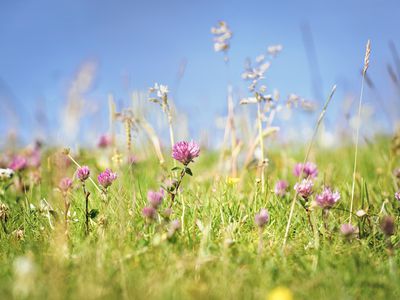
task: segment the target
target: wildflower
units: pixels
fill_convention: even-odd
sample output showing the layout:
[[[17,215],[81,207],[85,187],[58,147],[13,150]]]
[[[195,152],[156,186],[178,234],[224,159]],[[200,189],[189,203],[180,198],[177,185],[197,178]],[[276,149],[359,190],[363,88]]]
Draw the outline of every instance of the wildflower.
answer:
[[[175,190],[178,183],[178,180],[177,180],[173,178],[174,179],[166,179],[164,183],[165,185],[166,190],[172,192]]]
[[[8,168],[2,169],[4,168],[0,168],[0,181],[5,181],[12,178],[14,174],[14,171],[12,169]]]
[[[367,212],[362,209],[361,209],[357,211],[356,214],[359,218],[361,218],[367,215]]]
[[[303,179],[301,183],[296,183],[296,185],[294,187],[298,194],[305,199],[307,199],[312,195],[313,191],[313,182],[309,179]]]
[[[288,288],[284,287],[276,287],[270,292],[267,299],[270,300],[293,300],[293,295],[291,291]]]
[[[274,45],[268,46],[267,51],[267,53],[274,57],[279,53],[282,51],[283,47],[282,45],[278,44],[276,45]]]
[[[77,172],[77,176],[79,180],[84,181],[88,179],[90,174],[90,170],[88,166],[83,166],[79,168],[78,168]]]
[[[186,166],[187,165],[191,162],[192,162],[194,158],[198,157],[200,152],[200,148],[198,144],[196,142],[192,141],[190,142],[182,141],[177,143],[173,146],[173,150],[172,157]]]
[[[142,211],[143,216],[147,219],[150,220],[155,218],[156,213],[156,209],[154,207],[150,206],[146,207],[144,207]]]
[[[347,238],[349,238],[353,236],[353,235],[357,233],[357,228],[351,224],[349,223],[345,223],[340,226],[340,230],[341,234]]]
[[[21,156],[15,156],[9,165],[9,168],[13,170],[14,171],[20,171],[24,170],[27,166],[27,161],[25,157]]]
[[[315,178],[318,174],[318,170],[316,164],[315,164],[311,162],[306,162],[305,164],[301,163],[296,164],[295,169],[294,167],[293,173],[296,177],[300,177],[302,175],[306,178]]]
[[[8,222],[7,221],[9,217],[9,210],[7,205],[3,203],[0,202],[0,221],[4,222]]]
[[[227,181],[226,179],[228,185],[233,185],[237,184],[240,180],[240,178],[236,177],[227,177]]]
[[[16,239],[19,240],[19,241],[24,239],[24,230],[20,229],[18,229],[13,232]]]
[[[232,37],[232,32],[225,21],[221,21],[218,23],[218,27],[213,27],[211,28],[211,32],[214,36],[214,51],[219,52],[223,51],[225,52],[229,50],[229,44],[230,40]]]
[[[255,223],[258,227],[262,228],[264,227],[267,222],[268,224],[269,218],[269,214],[267,210],[265,209],[261,209],[260,212],[255,215]]]
[[[41,162],[41,158],[40,151],[37,149],[35,149],[31,151],[27,157],[27,166],[35,168],[37,168],[40,166]]]
[[[325,187],[322,193],[316,196],[315,199],[317,205],[324,209],[329,209],[333,206],[339,201],[340,197],[340,193],[336,191],[334,193],[329,187]]]
[[[148,191],[147,195],[148,201],[151,207],[157,209],[162,202],[162,201],[164,197],[164,191],[165,190],[161,189],[157,192],[158,191],[151,191],[153,190]]]
[[[163,212],[162,214],[164,218],[169,219],[172,213],[173,212],[171,208],[166,208]]]
[[[178,231],[181,227],[181,224],[179,220],[176,219],[176,220],[171,221],[168,231],[167,235],[168,235],[169,238],[173,237],[173,236],[177,230]]]
[[[381,221],[381,225],[380,223],[381,229],[386,236],[388,236],[388,237],[393,235],[395,231],[395,221],[394,217],[390,216],[384,216]]]
[[[72,186],[72,180],[70,178],[66,177],[64,178],[62,178],[59,183],[59,187],[62,192],[66,193]]]
[[[395,193],[395,197],[399,202],[400,200],[400,189],[399,191]]]
[[[396,168],[398,169],[395,169],[393,173],[396,178],[400,179],[400,168]]]
[[[134,155],[130,155],[128,158],[128,164],[133,165],[137,163],[138,162],[138,158]]]
[[[105,189],[111,186],[112,182],[116,180],[117,178],[117,173],[112,172],[110,169],[106,169],[106,170],[98,175],[98,180],[99,184],[105,188]]]
[[[280,197],[286,196],[285,195],[286,193],[289,185],[287,181],[285,180],[279,180],[276,184],[274,190],[275,194]]]
[[[106,148],[112,145],[112,138],[108,135],[101,135],[98,143],[98,147],[101,148]]]

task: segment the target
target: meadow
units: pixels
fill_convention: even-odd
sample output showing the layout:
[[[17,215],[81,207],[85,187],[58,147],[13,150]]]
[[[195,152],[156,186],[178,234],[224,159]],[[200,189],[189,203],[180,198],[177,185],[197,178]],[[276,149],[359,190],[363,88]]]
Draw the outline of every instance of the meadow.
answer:
[[[117,112],[115,103],[110,99],[110,131],[88,146],[71,148],[36,142],[24,148],[10,143],[3,149],[0,164],[0,216],[2,227],[0,234],[0,299],[268,299],[275,300],[310,299],[398,299],[400,295],[399,279],[400,274],[399,235],[396,229],[400,215],[400,133],[375,135],[372,139],[364,138],[359,132],[362,122],[332,149],[321,146],[316,141],[336,88],[331,89],[324,106],[318,108],[317,120],[309,119],[314,127],[313,135],[305,142],[272,143],[279,130],[272,122],[282,107],[309,110],[313,104],[292,94],[285,102],[275,93],[267,94],[261,83],[270,64],[265,57],[258,57],[255,65],[248,65],[242,78],[250,81],[249,97],[241,99],[240,104],[255,110],[250,119],[250,132],[243,132],[228,89],[228,109],[224,140],[219,148],[213,149],[191,139],[180,141],[176,139],[176,117],[167,86],[155,84],[150,90],[147,106],[152,110],[162,111],[168,138],[165,143],[146,119],[132,107]],[[223,53],[227,62],[231,34],[226,24],[222,22],[211,32],[216,36],[215,50]],[[368,40],[360,84],[363,84],[368,69],[371,47]],[[283,48],[277,45],[267,50],[272,60]],[[363,92],[362,88],[357,112],[360,118]],[[137,143],[138,132],[144,133],[147,138]]]

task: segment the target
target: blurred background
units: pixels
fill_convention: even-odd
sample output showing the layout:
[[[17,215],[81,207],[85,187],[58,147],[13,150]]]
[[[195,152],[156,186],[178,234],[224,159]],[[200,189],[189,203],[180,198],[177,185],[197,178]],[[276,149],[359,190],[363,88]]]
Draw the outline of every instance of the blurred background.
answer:
[[[294,116],[277,117],[276,123],[282,128],[278,137],[285,140],[303,139],[314,125],[318,113],[333,84],[337,84],[337,91],[327,115],[325,131],[330,132],[330,145],[339,139],[336,133],[346,117],[352,125],[351,116],[356,114],[366,42],[371,38],[372,52],[364,96],[363,127],[364,135],[393,132],[400,113],[400,61],[398,51],[400,47],[400,3],[396,0],[274,1],[185,1],[72,0],[1,0],[0,5],[0,108],[3,114],[0,120],[0,133],[2,137],[14,135],[20,143],[27,143],[37,138],[57,144],[95,143],[99,135],[108,130],[108,98],[111,93],[119,110],[132,104],[132,95],[145,101],[147,90],[157,82],[167,85],[178,112],[174,121],[176,127],[186,127],[182,137],[200,138],[206,134],[209,145],[216,145],[223,134],[225,118],[227,114],[227,85],[232,84],[234,101],[237,106],[241,98],[250,96],[242,76],[247,58],[254,59],[272,45],[281,44],[283,48],[266,73],[264,82],[269,91],[278,89],[283,100],[294,93],[317,104],[315,113],[300,112]],[[228,52],[229,64],[224,63],[224,54],[214,52],[211,28],[221,20],[226,21],[233,34]],[[151,112],[160,110],[155,104],[147,103],[151,119]],[[163,122],[158,122],[157,129],[163,134]],[[239,114],[242,107],[236,107]]]

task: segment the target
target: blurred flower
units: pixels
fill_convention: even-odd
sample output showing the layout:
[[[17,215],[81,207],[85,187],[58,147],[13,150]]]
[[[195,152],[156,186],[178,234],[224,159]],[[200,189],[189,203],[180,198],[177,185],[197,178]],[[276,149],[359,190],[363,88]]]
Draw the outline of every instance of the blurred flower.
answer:
[[[151,206],[156,209],[157,209],[162,202],[162,201],[164,197],[164,190],[162,189],[161,188],[158,192],[156,191],[149,190],[147,194],[148,201]]]
[[[316,164],[315,164],[311,162],[306,162],[305,164],[301,163],[296,164],[295,169],[294,167],[293,173],[296,177],[300,177],[302,175],[306,178],[315,178],[318,174],[318,170]],[[303,174],[301,174],[301,173],[303,169]]]
[[[315,198],[316,204],[320,207],[324,209],[328,209],[335,205],[339,200],[340,198],[340,193],[336,191],[334,193],[329,187],[325,187],[322,193],[316,196]]]
[[[106,169],[106,170],[99,174],[98,176],[98,180],[99,184],[105,188],[107,188],[113,184],[111,183],[117,179],[117,173],[112,172],[110,169]]]
[[[269,53],[270,55],[275,57],[276,55],[282,51],[283,47],[282,45],[278,44],[276,45],[274,45],[268,46],[267,51],[268,55]]]
[[[307,198],[312,195],[313,191],[313,186],[314,186],[313,182],[309,179],[303,179],[301,183],[296,183],[294,187],[298,194],[305,199],[309,199]]]
[[[40,150],[36,149],[33,149],[27,156],[27,165],[30,167],[37,168],[40,166],[41,162],[41,157]]]
[[[0,202],[0,221],[7,222],[7,221],[9,217],[9,210],[7,205],[3,203]]]
[[[227,180],[227,184],[232,185],[233,185],[239,182],[240,180],[240,178],[236,177],[228,177]]]
[[[274,190],[275,194],[278,196],[283,197],[287,192],[287,190],[289,186],[288,182],[285,180],[279,180],[276,184]]]
[[[27,161],[25,157],[21,156],[15,156],[9,165],[9,168],[15,171],[20,171],[24,170],[27,166]]]
[[[196,142],[192,141],[190,142],[182,141],[177,143],[173,146],[172,157],[186,166],[187,165],[191,162],[193,161],[193,159],[199,156],[200,150],[199,146]]]
[[[88,166],[83,166],[79,168],[78,168],[77,172],[77,176],[79,180],[84,181],[88,179],[90,175],[90,170]]]
[[[106,148],[112,145],[112,137],[108,135],[104,134],[105,135],[101,135],[98,143],[98,147],[101,148]]]
[[[73,183],[71,179],[67,177],[65,177],[61,179],[59,183],[59,187],[61,191],[66,192],[72,187],[72,183]]]
[[[146,207],[144,207],[142,211],[143,216],[147,219],[150,220],[155,218],[156,213],[156,209],[154,207],[150,206]]]
[[[382,232],[387,236],[390,236],[394,234],[395,230],[395,221],[394,217],[390,216],[384,216],[381,221],[381,224],[380,224]]]
[[[20,241],[24,239],[24,230],[20,229],[18,229],[13,232],[13,233],[16,239]]]
[[[400,168],[396,168],[398,169],[395,169],[393,173],[396,178],[400,179]]]
[[[362,209],[361,209],[357,211],[356,214],[359,218],[361,218],[367,215],[367,212]]]
[[[164,85],[156,83],[155,82],[154,87],[149,88],[150,95],[151,94],[155,94],[155,96],[159,99],[155,99],[153,100],[158,100],[154,102],[162,101],[168,97],[169,89],[167,85]]]
[[[353,236],[353,235],[357,233],[357,228],[351,224],[349,223],[345,223],[340,226],[340,230],[341,234],[347,238],[349,238]]]
[[[395,197],[399,202],[400,200],[400,189],[399,191],[395,193]]]
[[[259,227],[261,228],[264,227],[269,220],[269,214],[267,210],[265,209],[261,209],[260,212],[255,215],[255,224]]]
[[[14,171],[12,169],[8,168],[2,169],[4,168],[0,168],[0,181],[5,181],[12,178],[14,174]]]
[[[137,163],[138,161],[137,157],[134,155],[130,155],[128,158],[128,164],[132,165]]]
[[[293,300],[293,295],[291,291],[288,288],[284,287],[276,287],[270,292],[267,298],[269,300]]]
[[[33,291],[35,287],[35,283],[36,267],[33,260],[32,255],[26,255],[18,257],[14,260],[13,267],[14,278],[13,283],[13,293],[15,298],[21,299],[28,298]]]
[[[220,21],[217,27],[213,27],[211,28],[211,32],[214,36],[214,51],[218,52],[225,51],[225,52],[229,50],[230,45],[229,44],[232,37],[232,32],[225,21]]]
[[[176,219],[176,220],[171,221],[170,225],[169,226],[168,232],[167,234],[170,239],[175,233],[177,231],[181,228],[181,223],[180,221]]]
[[[162,215],[164,218],[169,219],[172,213],[173,212],[171,208],[167,208],[163,211]]]

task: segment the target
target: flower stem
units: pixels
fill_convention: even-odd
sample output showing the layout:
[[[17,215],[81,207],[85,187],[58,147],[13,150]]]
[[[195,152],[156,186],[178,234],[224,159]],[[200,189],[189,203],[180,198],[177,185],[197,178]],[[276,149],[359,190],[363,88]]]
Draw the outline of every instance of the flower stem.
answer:
[[[85,233],[87,237],[89,234],[89,210],[88,206],[90,193],[86,189],[85,184],[86,183],[82,182],[82,186],[85,197]]]
[[[173,204],[181,183],[185,174],[186,174],[186,166],[187,168],[186,164],[185,166],[182,170],[179,177],[178,181],[173,192],[169,192],[171,199],[170,203],[169,208],[171,208]]]
[[[260,162],[261,174],[261,182],[262,192],[264,195],[265,189],[265,178],[264,171],[265,167],[264,148],[264,141],[263,137],[262,120],[261,103],[259,100],[257,103],[257,116],[258,126],[259,136],[259,140],[261,151],[261,158]]]

